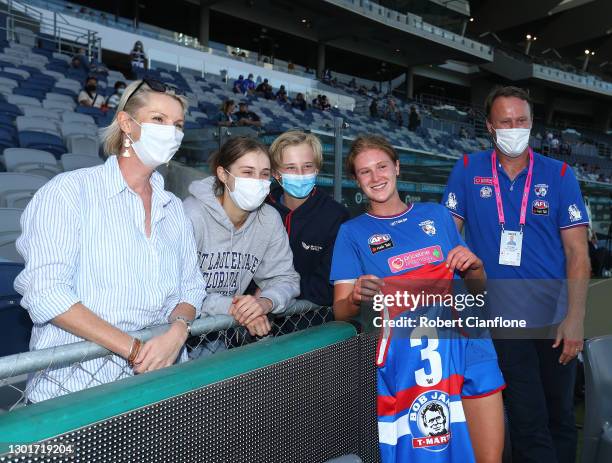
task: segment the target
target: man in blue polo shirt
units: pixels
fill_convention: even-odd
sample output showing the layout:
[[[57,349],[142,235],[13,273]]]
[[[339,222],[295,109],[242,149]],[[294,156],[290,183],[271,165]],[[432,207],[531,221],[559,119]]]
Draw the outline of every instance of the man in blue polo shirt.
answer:
[[[573,172],[566,164],[533,152],[528,144],[533,118],[529,95],[522,88],[500,87],[492,91],[486,102],[487,127],[496,149],[465,156],[457,162],[450,176],[442,202],[452,213],[460,231],[465,225],[467,245],[483,260],[487,275],[497,297],[490,305],[491,315],[527,321],[529,339],[496,339],[495,344],[501,369],[507,385],[504,397],[508,414],[514,462],[575,462],[576,435],[573,411],[573,391],[577,356],[583,345],[583,324],[590,267],[586,234],[588,219],[579,186]],[[540,333],[549,327],[552,339],[540,339]]]

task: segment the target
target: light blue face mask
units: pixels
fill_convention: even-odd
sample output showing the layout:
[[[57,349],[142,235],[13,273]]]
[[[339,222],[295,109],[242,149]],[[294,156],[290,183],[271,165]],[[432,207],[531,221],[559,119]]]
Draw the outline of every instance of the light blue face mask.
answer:
[[[282,174],[281,181],[280,183],[286,193],[295,198],[299,198],[299,199],[307,197],[311,192],[315,186],[317,173],[305,175],[289,174]]]

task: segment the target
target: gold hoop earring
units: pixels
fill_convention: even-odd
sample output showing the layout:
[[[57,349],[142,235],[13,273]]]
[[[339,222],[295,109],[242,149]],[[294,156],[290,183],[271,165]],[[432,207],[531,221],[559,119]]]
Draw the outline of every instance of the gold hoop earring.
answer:
[[[126,137],[123,144],[125,148],[124,152],[122,153],[122,157],[127,158],[131,157],[131,154],[129,150],[130,146],[130,140]]]

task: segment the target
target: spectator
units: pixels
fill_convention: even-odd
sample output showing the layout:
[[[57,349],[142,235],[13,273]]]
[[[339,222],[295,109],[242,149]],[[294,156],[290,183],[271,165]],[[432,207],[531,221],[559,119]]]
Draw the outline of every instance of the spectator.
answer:
[[[97,92],[97,80],[94,76],[89,76],[86,81],[84,89],[80,92],[77,99],[79,104],[82,106],[90,107],[101,108],[105,102],[105,98]]]
[[[89,72],[90,64],[87,54],[85,49],[81,47],[73,57],[71,63],[71,67],[76,69],[80,69],[87,73]]]
[[[357,91],[360,95],[367,96],[368,92],[368,88],[363,85],[361,85],[358,89]]]
[[[259,116],[255,113],[249,110],[247,102],[241,102],[239,105],[239,111],[235,113],[236,125],[241,126],[261,127],[261,122]]]
[[[307,110],[307,103],[302,93],[298,93],[291,104],[293,108],[297,108],[303,111]]]
[[[321,101],[322,97],[319,93],[317,96],[317,97],[312,100],[312,107],[316,109],[321,109]]]
[[[248,79],[245,79],[242,86],[243,90],[244,95],[253,95],[255,92],[256,85],[253,79],[253,74],[249,74],[247,78]]]
[[[233,92],[237,94],[244,94],[244,89],[243,91],[244,85],[244,80],[243,74],[239,75],[238,79],[234,81],[233,86]]]
[[[203,279],[198,270],[196,248],[192,232],[179,200],[164,188],[163,178],[154,169],[170,160],[181,144],[183,119],[189,103],[157,82],[152,88],[140,80],[129,86],[130,96],[104,133],[104,151],[109,156],[104,165],[65,173],[50,180],[31,200],[21,218],[22,234],[17,241],[17,248],[25,260],[25,268],[15,281],[15,289],[24,296],[21,302],[34,322],[30,347],[35,350],[89,340],[111,351],[115,355],[81,362],[79,367],[54,368],[49,375],[31,375],[26,389],[28,401],[37,402],[95,385],[172,365],[180,354],[191,322],[199,313],[205,293]],[[128,332],[171,322],[169,329],[144,343],[130,336]]]
[[[246,137],[236,137],[229,139],[211,159],[211,177],[191,183],[189,187],[190,196],[183,201],[185,210],[192,223],[199,256],[200,268],[206,282],[207,296],[202,307],[202,313],[209,315],[223,314],[232,316],[241,325],[245,326],[252,335],[265,336],[271,331],[267,313],[282,313],[292,299],[300,293],[299,276],[294,270],[289,242],[279,215],[271,206],[263,203],[269,192],[270,184],[270,158],[266,147],[257,140]],[[259,287],[255,295],[245,295],[252,280]]]
[[[283,103],[287,103],[289,102],[286,90],[284,85],[281,85],[277,93],[276,92],[276,97],[278,101]]]
[[[326,95],[321,95],[321,98],[319,104],[319,108],[323,111],[327,111],[331,110],[331,104],[330,104]]]
[[[117,81],[114,85],[114,93],[107,98],[106,104],[109,108],[113,109],[117,107],[121,98],[124,93],[126,86],[125,82],[121,81]]]
[[[551,152],[554,154],[559,154],[560,142],[557,136],[555,134],[552,139],[550,144],[551,148]]]
[[[323,82],[327,83],[331,82],[332,78],[332,74],[330,69],[325,69],[323,73],[322,80]]]
[[[147,58],[141,41],[136,41],[130,53],[130,59],[132,70],[135,74],[139,71],[147,69]]]
[[[459,134],[460,138],[466,139],[469,138],[469,135],[465,127],[461,127]]]
[[[266,98],[267,99],[272,99],[274,96],[272,87],[269,83],[267,78],[263,80],[263,82],[259,84],[255,90],[255,93],[260,95]]]
[[[523,462],[527,461],[569,463],[575,461],[577,439],[573,409],[577,356],[583,348],[585,303],[590,272],[586,235],[588,219],[579,185],[572,170],[561,162],[534,153],[528,144],[533,120],[532,105],[527,91],[516,87],[498,87],[491,92],[485,103],[487,128],[494,140],[496,149],[470,155],[457,162],[450,176],[443,200],[454,216],[459,230],[465,228],[468,243],[483,260],[487,275],[494,284],[488,290],[490,319],[497,317],[523,321],[530,333],[506,333],[494,341],[501,369],[508,386],[504,393],[513,453],[512,461]],[[483,195],[483,187],[471,188],[474,176],[498,179],[499,185],[492,184]],[[521,242],[512,246],[509,238],[514,235]]]
[[[357,87],[357,85],[355,77],[354,77],[349,81],[348,86],[349,88],[356,89]]]
[[[288,70],[289,72],[293,72],[295,70],[295,66],[293,62],[291,61],[289,61],[288,64]]]
[[[235,104],[234,100],[229,99],[224,102],[221,106],[220,111],[217,117],[217,126],[223,126],[227,127],[236,125],[236,121],[233,112],[235,108]]]
[[[403,126],[403,116],[400,110],[398,109],[396,113],[396,122],[399,127]]]
[[[413,104],[410,109],[408,128],[411,131],[415,131],[421,124],[421,120],[419,115],[416,110],[416,108]]]
[[[389,96],[387,99],[387,103],[385,108],[384,115],[385,119],[390,120],[396,118],[396,114],[398,110],[397,106],[393,97]]]
[[[333,287],[329,282],[333,247],[339,226],[350,217],[346,208],[332,199],[328,194],[316,188],[316,176],[321,169],[323,160],[321,143],[315,135],[297,131],[288,131],[276,138],[270,148],[273,174],[280,187],[273,190],[267,200],[280,214],[286,229],[293,256],[293,264],[300,277],[300,298],[324,306],[331,306],[333,302]]]
[[[370,115],[372,118],[376,118],[379,116],[378,109],[378,100],[375,98],[373,98],[369,107]]]
[[[379,92],[379,91],[375,84],[373,84],[370,90],[373,94],[378,94]]]

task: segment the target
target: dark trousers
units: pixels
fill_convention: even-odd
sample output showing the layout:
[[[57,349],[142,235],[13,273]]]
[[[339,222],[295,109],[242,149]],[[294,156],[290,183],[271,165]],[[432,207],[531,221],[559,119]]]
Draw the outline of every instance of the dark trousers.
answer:
[[[576,359],[572,360],[568,365],[561,365],[558,360],[563,347],[552,349],[553,340],[549,339],[502,339],[494,341],[500,367],[507,385],[503,393],[505,406],[508,414],[513,463],[575,463],[577,438],[573,407],[573,399],[576,370]]]

